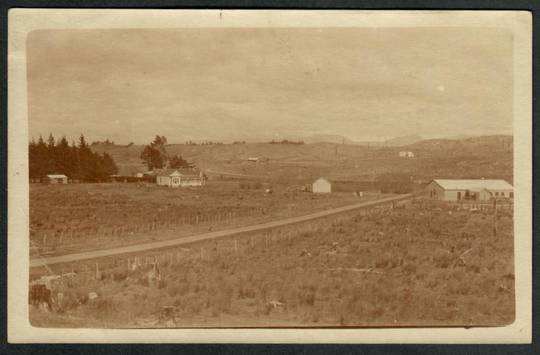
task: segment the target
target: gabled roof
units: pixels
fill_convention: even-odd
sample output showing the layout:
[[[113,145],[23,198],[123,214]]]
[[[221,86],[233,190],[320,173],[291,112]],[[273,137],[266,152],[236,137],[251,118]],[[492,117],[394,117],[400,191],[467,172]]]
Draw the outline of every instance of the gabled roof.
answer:
[[[178,176],[199,176],[201,172],[200,171],[199,169],[193,168],[179,168],[177,169],[163,169],[155,170],[156,177],[157,176],[173,176],[171,175]]]
[[[329,180],[323,177],[320,177],[313,182],[315,183],[319,181],[325,181],[323,182],[331,183]]]
[[[479,190],[483,189],[490,190],[513,190],[513,186],[508,183],[504,180],[490,179],[436,179],[432,180],[443,188],[447,190]]]
[[[161,176],[161,177],[165,176],[169,176],[173,174],[173,173],[177,171],[177,169],[157,169],[153,171],[156,176]]]
[[[67,176],[62,174],[48,174],[47,177],[52,178],[67,178]]]

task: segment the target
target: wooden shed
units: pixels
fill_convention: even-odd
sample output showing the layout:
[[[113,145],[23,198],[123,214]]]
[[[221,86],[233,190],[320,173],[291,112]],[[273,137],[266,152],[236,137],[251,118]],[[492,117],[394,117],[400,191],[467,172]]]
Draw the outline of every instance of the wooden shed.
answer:
[[[312,187],[312,192],[315,193],[331,193],[332,189],[331,184],[331,182],[326,179],[322,177],[313,182]]]
[[[68,182],[68,178],[66,175],[60,174],[49,174],[51,175],[47,175],[46,178],[47,183],[54,184],[67,184]]]

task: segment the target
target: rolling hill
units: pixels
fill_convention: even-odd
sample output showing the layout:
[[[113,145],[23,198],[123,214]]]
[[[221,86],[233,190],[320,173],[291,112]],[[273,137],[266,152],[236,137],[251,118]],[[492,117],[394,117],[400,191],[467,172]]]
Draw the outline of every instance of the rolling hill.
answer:
[[[513,156],[513,148],[512,137],[500,135],[460,139],[435,139],[423,140],[404,146],[373,147],[354,144],[316,143],[299,145],[258,143],[207,145],[170,144],[165,147],[169,155],[177,154],[205,170],[285,180],[289,179],[308,180],[318,176],[324,176],[337,180],[394,178],[398,179],[411,178],[417,180],[437,178],[502,178],[512,182]],[[109,153],[117,164],[122,175],[131,175],[147,170],[139,157],[143,145],[120,146],[116,145],[96,145],[91,148],[96,151]],[[415,159],[401,158],[397,155],[400,150],[414,151]],[[260,157],[259,162],[249,162],[247,157]]]

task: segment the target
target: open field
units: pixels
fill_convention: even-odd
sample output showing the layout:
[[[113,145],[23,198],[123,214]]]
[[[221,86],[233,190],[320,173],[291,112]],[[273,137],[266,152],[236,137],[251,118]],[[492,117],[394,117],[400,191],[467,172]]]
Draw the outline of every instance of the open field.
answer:
[[[202,241],[228,237],[240,234],[254,232],[262,232],[274,228],[279,228],[289,225],[311,221],[318,219],[359,209],[372,208],[383,205],[394,204],[394,205],[411,198],[413,195],[404,195],[392,196],[329,209],[299,216],[280,219],[249,225],[198,234],[165,240],[142,243],[126,246],[74,253],[64,255],[47,257],[41,256],[30,259],[30,268],[41,267],[49,265],[71,262],[77,262],[83,260],[114,256],[131,253],[137,253],[170,247],[175,247]]]
[[[193,244],[186,248],[172,248],[142,254],[69,265],[52,266],[53,271],[59,273],[74,270],[74,275],[64,277],[55,290],[63,294],[59,309],[52,313],[31,307],[30,318],[33,326],[92,327],[293,326],[454,326],[502,325],[512,323],[514,315],[513,221],[511,210],[500,211],[497,216],[497,234],[493,233],[494,215],[490,210],[472,212],[416,200],[393,209],[382,207],[352,212],[311,222],[279,228],[263,233],[255,233]],[[96,292],[99,296],[93,300],[88,299],[89,292]],[[171,312],[164,317],[163,309]]]
[[[102,184],[30,185],[30,199],[31,255],[57,255],[88,250],[130,245],[145,242],[170,239],[178,237],[274,220],[372,200],[382,196],[377,193],[366,193],[362,198],[356,197],[351,193],[313,194],[290,189],[286,186],[272,185],[273,193],[267,194],[264,190],[267,185],[258,181],[210,181],[204,188],[182,189],[171,189],[150,184]]]

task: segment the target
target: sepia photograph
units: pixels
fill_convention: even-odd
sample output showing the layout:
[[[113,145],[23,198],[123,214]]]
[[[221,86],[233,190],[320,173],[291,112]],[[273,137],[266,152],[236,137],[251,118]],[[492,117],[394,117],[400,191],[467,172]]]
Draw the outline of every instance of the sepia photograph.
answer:
[[[142,26],[46,26],[28,31],[24,41],[24,97],[27,133],[18,137],[24,146],[23,167],[18,183],[27,185],[26,246],[25,300],[28,312],[23,315],[33,328],[94,329],[185,329],[266,328],[337,329],[435,327],[507,327],[516,321],[516,246],[531,238],[530,229],[516,235],[517,201],[527,202],[531,196],[517,197],[530,180],[517,178],[516,146],[529,141],[516,126],[517,89],[515,29],[505,25],[447,26],[445,21],[403,26],[308,23],[284,27],[272,21],[234,25],[241,14],[233,11],[197,11],[210,25]],[[293,23],[289,10],[279,19]],[[523,171],[530,169],[530,161],[521,164]]]

